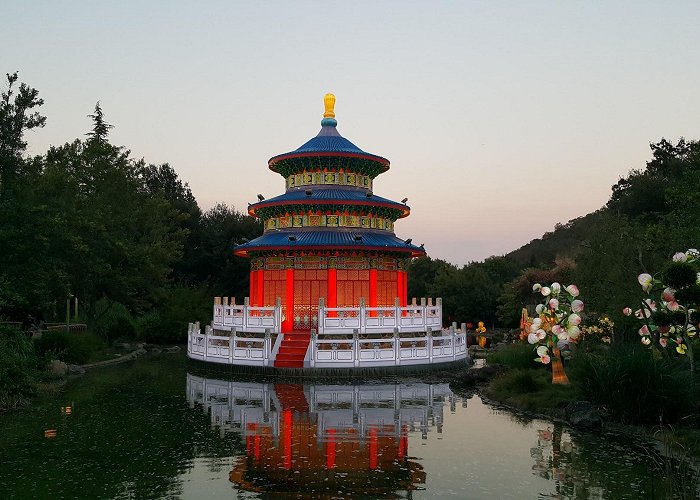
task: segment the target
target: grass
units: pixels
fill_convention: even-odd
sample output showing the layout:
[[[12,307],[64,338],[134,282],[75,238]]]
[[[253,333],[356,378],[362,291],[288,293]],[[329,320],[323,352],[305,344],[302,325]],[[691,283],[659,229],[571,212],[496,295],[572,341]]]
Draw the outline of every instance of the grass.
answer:
[[[528,369],[515,368],[498,376],[492,381],[487,390],[487,395],[510,406],[523,410],[548,413],[559,413],[568,403],[580,399],[578,392],[574,386],[552,385],[551,380],[551,372],[543,369],[532,368]]]
[[[486,356],[488,364],[498,364],[506,366],[510,368],[526,370],[537,366],[532,362],[536,356],[535,351],[532,345],[523,343],[500,345]]]

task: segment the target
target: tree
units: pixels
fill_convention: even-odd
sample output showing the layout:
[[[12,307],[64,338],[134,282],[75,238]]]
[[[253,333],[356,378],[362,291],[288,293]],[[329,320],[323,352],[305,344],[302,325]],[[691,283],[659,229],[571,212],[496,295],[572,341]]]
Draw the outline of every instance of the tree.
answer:
[[[31,112],[35,108],[41,106],[44,102],[38,95],[38,91],[22,82],[16,94],[13,88],[18,79],[18,73],[7,74],[8,89],[0,94],[0,201],[11,195],[14,183],[17,179],[27,144],[24,140],[24,133],[28,130],[45,126],[46,118],[37,111]]]

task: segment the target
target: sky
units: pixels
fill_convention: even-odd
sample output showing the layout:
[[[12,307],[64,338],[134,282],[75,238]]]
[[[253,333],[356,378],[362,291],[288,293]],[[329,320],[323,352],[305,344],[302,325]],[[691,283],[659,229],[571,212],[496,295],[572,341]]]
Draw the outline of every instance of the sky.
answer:
[[[243,2],[223,1],[15,2],[0,0],[0,71],[19,72],[20,80],[39,90],[47,126],[26,135],[33,155],[83,136],[90,129],[89,115],[99,100],[108,122],[114,124],[110,139],[151,164],[169,163],[189,185],[203,210],[222,202],[243,211],[259,192],[268,198],[284,192],[284,179],[267,169],[268,158],[295,149],[319,132],[325,92],[335,93],[338,131],[363,150],[390,159],[392,169],[375,179],[374,193],[397,201],[407,197],[412,214],[395,225],[396,236],[424,244],[430,256],[461,265],[514,250],[569,220],[597,210],[608,201],[611,186],[632,169],[643,168],[650,157],[649,143],[662,139],[700,139],[700,2],[450,1],[347,1]]]

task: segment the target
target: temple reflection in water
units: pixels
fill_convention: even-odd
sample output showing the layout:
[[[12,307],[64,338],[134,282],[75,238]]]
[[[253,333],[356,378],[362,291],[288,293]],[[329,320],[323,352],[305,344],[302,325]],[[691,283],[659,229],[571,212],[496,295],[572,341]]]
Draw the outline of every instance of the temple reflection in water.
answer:
[[[447,402],[454,412],[454,398],[447,384],[392,384],[308,385],[285,383],[258,383],[217,380],[187,374],[187,398],[191,405],[200,404],[211,416],[211,423],[223,434],[230,432],[240,433],[245,444],[245,455],[238,458],[228,477],[238,488],[253,491],[317,495],[327,493],[346,495],[359,494],[376,495],[420,489],[426,478],[423,468],[409,453],[409,433],[420,433],[425,440],[431,432],[442,433],[443,409]]]

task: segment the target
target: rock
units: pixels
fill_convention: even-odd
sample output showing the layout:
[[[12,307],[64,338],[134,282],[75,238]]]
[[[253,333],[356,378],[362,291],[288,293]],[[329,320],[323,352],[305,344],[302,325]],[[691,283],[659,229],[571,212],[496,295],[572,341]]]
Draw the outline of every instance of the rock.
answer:
[[[123,342],[125,343],[116,343],[115,342],[114,347],[120,349],[127,350],[131,349],[131,344],[127,343]]]
[[[461,373],[454,377],[451,383],[456,386],[467,387],[473,387],[479,385],[488,383],[493,378],[497,375],[506,371],[505,366],[493,364],[491,365],[486,365],[480,368],[472,368]]]
[[[147,351],[145,349],[141,348],[134,351],[133,350],[133,355],[137,357],[143,355],[144,353],[145,355]]]
[[[181,350],[179,346],[170,346],[165,349],[166,352],[171,353],[178,352]]]
[[[58,360],[52,360],[48,365],[47,370],[53,375],[59,377],[65,377],[68,372],[68,366],[65,362]]]
[[[150,350],[150,352],[153,354],[160,354],[162,351],[162,349],[155,347]]]
[[[72,375],[81,375],[85,374],[85,370],[82,366],[76,365],[71,365],[68,365],[68,373]]]
[[[576,401],[567,405],[565,409],[565,418],[572,426],[589,430],[600,430],[602,427],[602,420],[599,413],[591,403],[587,401]]]

